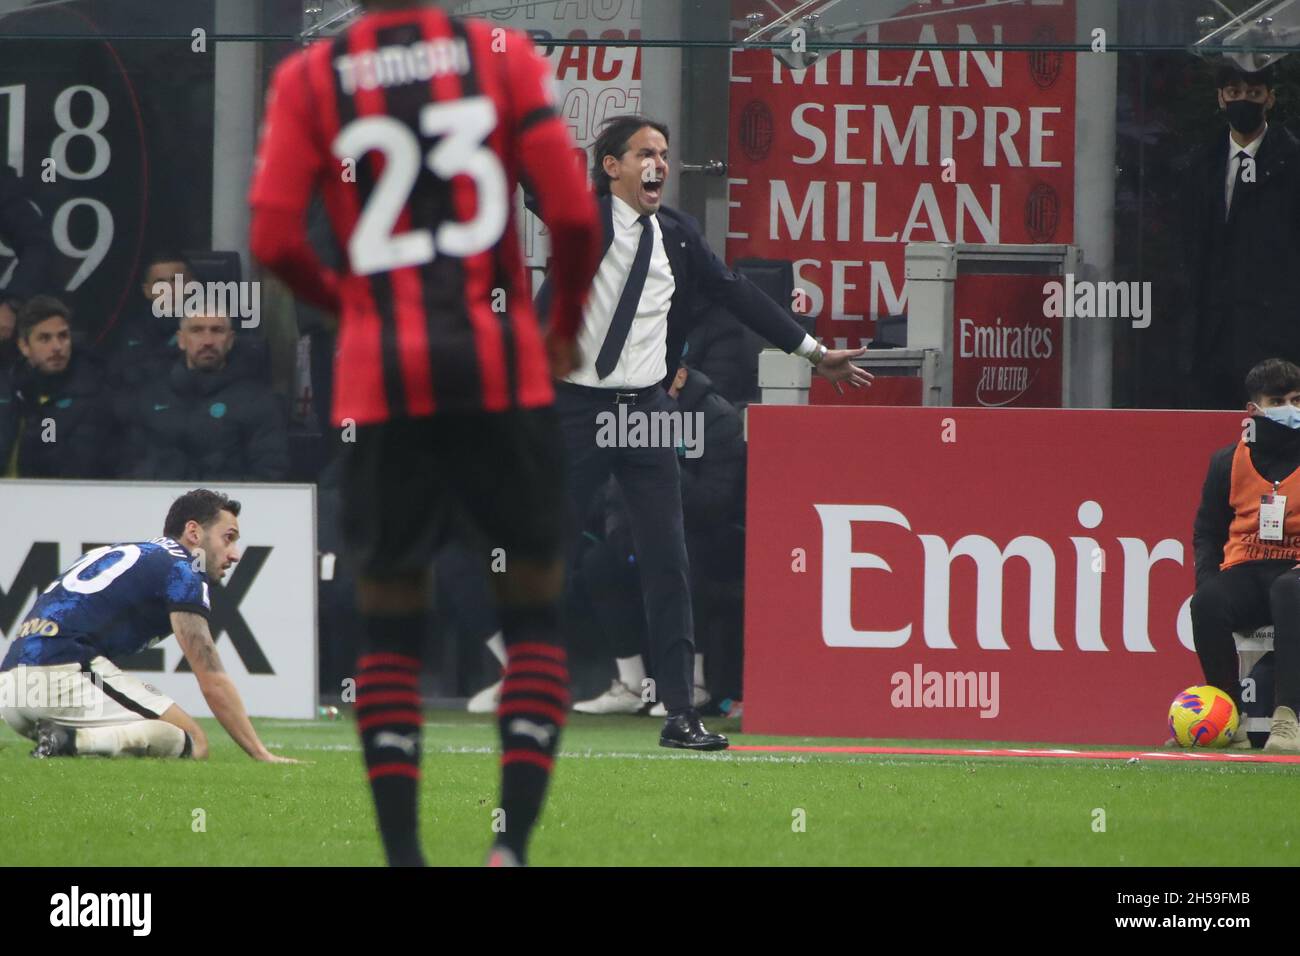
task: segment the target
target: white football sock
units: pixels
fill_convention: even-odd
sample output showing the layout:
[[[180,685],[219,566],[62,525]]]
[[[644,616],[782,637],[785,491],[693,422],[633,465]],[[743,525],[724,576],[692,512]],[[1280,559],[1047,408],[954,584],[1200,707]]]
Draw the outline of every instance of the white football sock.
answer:
[[[694,685],[698,687],[705,687],[704,666],[704,656],[701,652],[694,655]]]
[[[79,728],[75,731],[77,754],[111,756],[124,755],[158,757],[179,757],[185,749],[186,733],[180,728],[163,720],[147,720],[132,723],[103,727]]]
[[[498,631],[486,640],[486,646],[503,667],[506,663],[506,653],[503,635],[503,631]]]
[[[643,688],[642,682],[646,676],[643,658],[639,654],[624,658],[616,658],[619,681],[635,692],[640,693]]]

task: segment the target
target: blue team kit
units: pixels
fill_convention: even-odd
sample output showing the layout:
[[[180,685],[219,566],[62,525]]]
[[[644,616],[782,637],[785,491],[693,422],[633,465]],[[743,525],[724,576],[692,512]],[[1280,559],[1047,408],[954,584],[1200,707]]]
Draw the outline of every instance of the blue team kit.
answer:
[[[0,666],[0,673],[21,665],[36,666],[88,662],[101,655],[112,662],[154,645],[172,633],[169,614],[177,610],[208,616],[210,609],[209,585],[205,574],[193,566],[194,556],[171,538],[161,537],[145,542],[106,546],[88,552],[43,591],[16,632],[16,638]]]

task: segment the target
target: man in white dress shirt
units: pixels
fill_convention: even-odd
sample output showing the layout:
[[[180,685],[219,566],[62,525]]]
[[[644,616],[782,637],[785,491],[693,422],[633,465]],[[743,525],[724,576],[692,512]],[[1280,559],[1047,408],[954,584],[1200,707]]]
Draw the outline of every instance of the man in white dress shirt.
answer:
[[[576,522],[586,514],[594,493],[614,474],[625,494],[640,568],[655,684],[654,698],[664,704],[668,714],[660,740],[661,746],[700,750],[724,749],[726,737],[706,731],[692,704],[694,638],[676,446],[689,428],[663,386],[675,374],[699,296],[715,301],[776,346],[807,358],[824,378],[858,387],[869,384],[871,375],[850,362],[865,350],[828,350],[804,332],[787,311],[713,255],[693,218],[660,204],[669,169],[669,131],[664,125],[638,115],[609,120],[595,144],[593,176],[604,226],[604,252],[577,337],[582,361],[557,387],[556,406],[564,433],[571,514]]]

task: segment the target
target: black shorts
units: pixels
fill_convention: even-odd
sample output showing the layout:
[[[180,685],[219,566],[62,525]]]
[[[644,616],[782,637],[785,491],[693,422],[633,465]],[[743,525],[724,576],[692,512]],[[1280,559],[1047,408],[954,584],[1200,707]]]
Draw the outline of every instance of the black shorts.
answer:
[[[433,556],[453,536],[490,561],[496,548],[502,549],[507,569],[512,558],[543,563],[560,559],[565,527],[563,444],[555,411],[549,407],[493,413],[480,412],[448,413],[358,427],[345,453],[343,488],[343,529],[349,560],[363,577],[376,577],[424,572],[431,567]]]

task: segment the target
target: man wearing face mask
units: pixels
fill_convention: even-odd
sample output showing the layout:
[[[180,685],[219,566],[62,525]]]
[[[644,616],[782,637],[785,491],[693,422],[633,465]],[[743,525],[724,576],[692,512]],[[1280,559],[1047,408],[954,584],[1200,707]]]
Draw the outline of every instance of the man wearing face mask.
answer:
[[[1275,695],[1273,716],[1266,751],[1300,751],[1300,583],[1300,367],[1283,359],[1267,359],[1251,369],[1245,381],[1250,419],[1240,442],[1216,452],[1211,459],[1194,528],[1196,590],[1190,605],[1194,643],[1207,683],[1232,696],[1242,714],[1242,697],[1233,631],[1250,631],[1269,624],[1274,625]],[[1249,749],[1250,743],[1242,731],[1231,747]]]
[[[1249,73],[1230,63],[1220,68],[1216,81],[1218,105],[1229,125],[1191,160],[1188,213],[1192,218],[1184,232],[1188,271],[1192,278],[1195,315],[1190,402],[1197,408],[1239,408],[1243,400],[1240,385],[1248,370],[1271,355],[1300,361],[1300,327],[1295,310],[1300,297],[1300,143],[1285,128],[1267,121],[1275,102],[1273,69]]]

